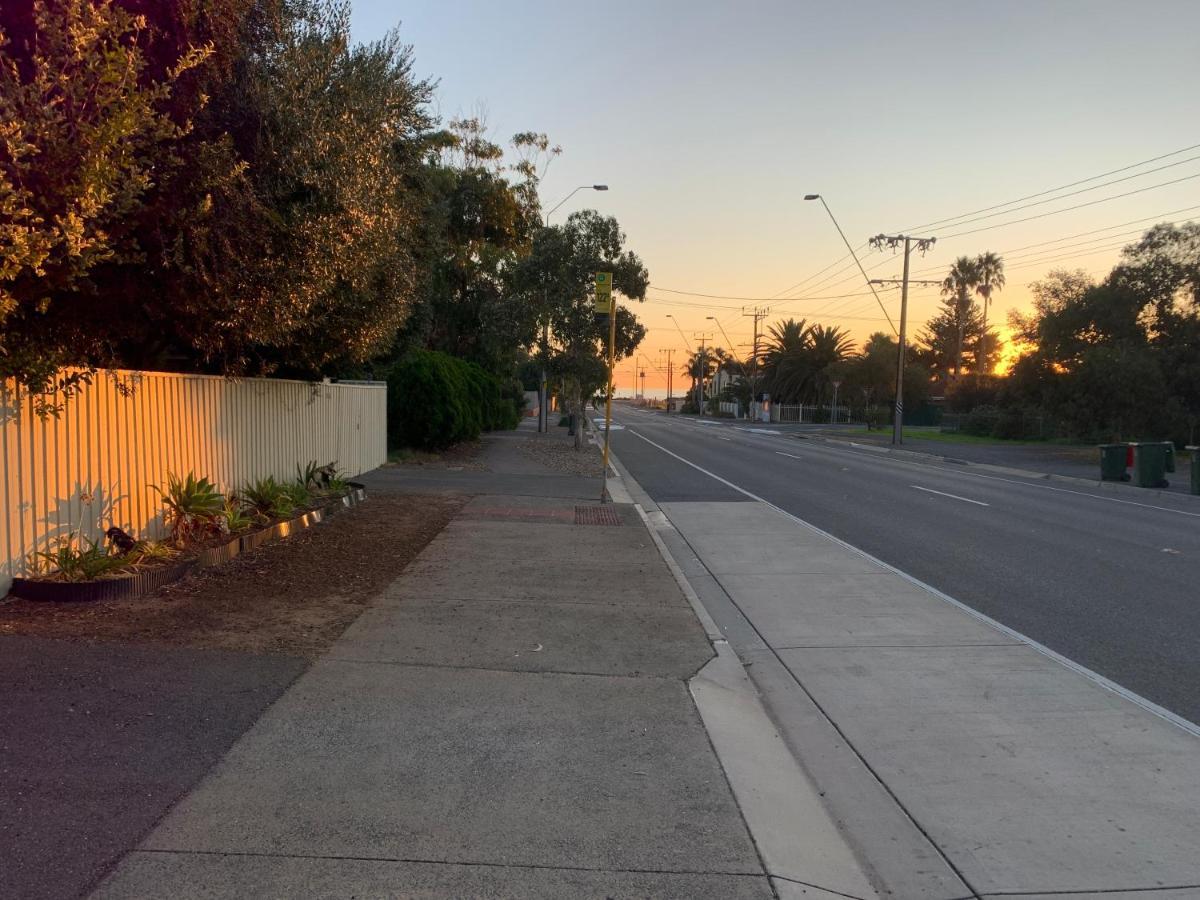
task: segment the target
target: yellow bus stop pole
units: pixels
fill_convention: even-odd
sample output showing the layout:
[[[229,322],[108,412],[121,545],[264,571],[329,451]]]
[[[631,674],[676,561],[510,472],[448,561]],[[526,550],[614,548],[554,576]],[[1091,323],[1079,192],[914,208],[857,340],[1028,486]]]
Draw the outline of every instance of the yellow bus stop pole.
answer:
[[[611,296],[609,315],[610,320],[608,354],[608,388],[606,400],[605,433],[603,456],[603,467],[601,500],[602,504],[609,499],[607,489],[607,477],[609,462],[612,399],[614,390],[615,334],[615,324],[617,305],[617,297]]]

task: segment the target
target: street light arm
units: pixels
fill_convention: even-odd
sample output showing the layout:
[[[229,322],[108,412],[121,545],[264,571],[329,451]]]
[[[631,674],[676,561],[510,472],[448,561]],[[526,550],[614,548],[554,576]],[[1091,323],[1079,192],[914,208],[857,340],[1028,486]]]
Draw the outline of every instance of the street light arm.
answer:
[[[597,184],[593,185],[582,185],[577,187],[573,190],[553,207],[544,215],[544,223],[548,226],[550,217],[554,212],[568,201],[572,197],[581,190],[590,189],[600,191],[607,191],[609,187],[605,184]]]
[[[804,197],[805,201],[819,200],[822,204],[863,276],[890,326],[894,332],[898,333],[897,329],[876,291],[870,279],[845,235],[831,210],[822,195],[816,194],[809,194]]]
[[[666,317],[671,318],[680,334],[689,353],[691,352],[691,346],[682,329],[678,322],[672,314],[667,314]]]

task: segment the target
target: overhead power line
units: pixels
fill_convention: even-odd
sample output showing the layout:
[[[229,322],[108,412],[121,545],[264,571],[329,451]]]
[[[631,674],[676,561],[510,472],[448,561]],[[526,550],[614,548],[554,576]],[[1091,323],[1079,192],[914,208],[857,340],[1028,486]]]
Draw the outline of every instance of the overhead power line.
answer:
[[[956,227],[1005,215],[1025,209],[1041,206],[1084,193],[1125,182],[1181,165],[1200,160],[1200,155],[1192,157],[1139,173],[1066,193],[992,213],[973,217],[959,217],[943,227]]]
[[[741,300],[751,302],[768,302],[777,298],[728,295],[719,295],[661,287],[651,284],[648,288],[666,293],[714,299]],[[862,292],[855,294],[847,294],[783,298],[789,300],[818,300],[837,299],[850,296],[870,296],[872,292]]]
[[[999,209],[1053,193],[1146,165],[1200,148],[1199,143],[1148,159],[1063,185],[1045,190],[1009,201],[957,215],[909,227],[902,230],[911,231],[953,222],[966,217]]]
[[[1171,224],[1175,221],[1168,218],[1200,209],[1199,205],[1164,212],[1154,215],[1118,223],[1112,225],[1012,248],[1007,248],[996,252],[1001,255],[1006,256],[1034,248],[1060,243],[1082,237],[1099,234],[1132,225],[1136,225],[1150,222]],[[918,271],[927,272],[943,267],[928,267]],[[1137,229],[1134,233],[1144,232],[1145,229]],[[1104,240],[1110,236],[1105,236],[1097,239]]]
[[[1022,223],[1096,205],[1191,180],[1200,177],[1200,172],[1190,175],[1111,196],[1098,199],[1057,210],[1053,210],[1027,217],[942,236],[940,240],[945,240]]]
[[[846,254],[828,265],[824,268],[810,275],[806,278],[778,292],[775,296],[777,297],[786,294],[795,289],[803,285],[837,265],[851,258],[851,254]],[[857,248],[862,250],[865,244]]]

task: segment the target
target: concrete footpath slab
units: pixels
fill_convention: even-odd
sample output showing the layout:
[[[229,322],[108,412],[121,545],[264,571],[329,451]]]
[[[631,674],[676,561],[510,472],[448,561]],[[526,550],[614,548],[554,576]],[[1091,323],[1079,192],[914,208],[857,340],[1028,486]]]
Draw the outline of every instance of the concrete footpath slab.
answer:
[[[761,645],[743,654],[752,674],[781,665],[845,742],[845,751],[860,759],[976,896],[1123,896],[1200,897],[1200,746],[1193,735],[878,564],[763,503],[662,503],[662,510],[737,609],[754,626]],[[716,539],[740,529],[781,557],[756,571],[740,557],[746,542]],[[858,787],[815,778],[836,819],[843,799]],[[789,712],[771,708],[778,720]],[[819,771],[834,771],[822,760]]]
[[[394,896],[771,898],[772,885],[688,688],[688,680],[714,656],[711,644],[633,507],[598,506],[566,498],[489,494],[475,497],[400,579],[289,689],[97,890],[100,897]]]

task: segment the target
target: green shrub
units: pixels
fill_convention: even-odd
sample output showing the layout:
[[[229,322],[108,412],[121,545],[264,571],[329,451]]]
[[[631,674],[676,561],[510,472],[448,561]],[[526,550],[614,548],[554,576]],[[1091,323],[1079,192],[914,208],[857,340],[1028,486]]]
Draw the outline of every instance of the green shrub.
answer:
[[[271,475],[243,487],[239,494],[243,502],[261,516],[266,518],[285,517],[293,511],[295,504],[289,494],[289,488],[281,484]]]
[[[130,565],[130,560],[118,554],[109,554],[104,546],[81,535],[77,543],[74,532],[69,532],[52,551],[35,553],[39,569],[64,581],[73,582],[93,580],[118,571]]]
[[[504,396],[501,382],[479,366],[439,352],[422,350],[409,353],[394,365],[388,377],[388,434],[390,447],[412,447],[436,450],[464,441],[476,439],[482,431],[516,428],[519,420],[518,409],[512,400]]]
[[[979,406],[972,410],[962,419],[959,429],[961,433],[976,436],[991,436],[1000,418],[1000,410],[993,406]]]
[[[191,540],[202,539],[212,532],[218,530],[218,520],[224,508],[225,498],[206,477],[197,478],[190,471],[184,479],[172,473],[168,473],[168,485],[165,490],[156,486],[151,486],[160,493],[166,512],[166,518],[173,540],[181,546]]]

